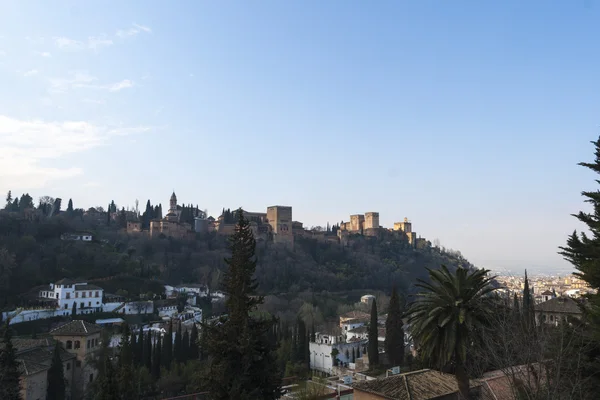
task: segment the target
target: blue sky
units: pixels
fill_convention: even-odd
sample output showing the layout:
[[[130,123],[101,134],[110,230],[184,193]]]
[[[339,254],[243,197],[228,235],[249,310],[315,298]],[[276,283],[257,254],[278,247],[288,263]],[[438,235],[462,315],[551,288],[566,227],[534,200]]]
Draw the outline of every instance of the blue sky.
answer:
[[[0,191],[72,198],[76,207],[106,205],[112,198],[120,206],[133,205],[135,200],[166,204],[173,188],[181,202],[198,204],[216,216],[223,207],[263,210],[273,204],[293,205],[294,218],[310,226],[347,220],[350,214],[379,210],[384,227],[408,217],[419,234],[460,251],[478,266],[513,270],[570,268],[555,252],[572,230],[582,228],[569,214],[583,208],[580,190],[594,188],[593,175],[575,164],[593,157],[590,141],[598,137],[600,4],[593,1],[548,2],[406,1],[236,1],[62,1],[58,2],[5,0],[0,5]]]

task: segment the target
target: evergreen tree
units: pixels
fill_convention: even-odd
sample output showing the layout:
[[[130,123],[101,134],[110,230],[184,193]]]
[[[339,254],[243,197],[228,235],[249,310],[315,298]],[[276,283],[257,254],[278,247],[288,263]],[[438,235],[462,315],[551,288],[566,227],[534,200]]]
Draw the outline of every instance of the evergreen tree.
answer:
[[[175,361],[179,363],[183,361],[182,358],[182,325],[180,320],[175,338],[174,346],[174,350],[173,353]]]
[[[368,329],[368,356],[370,368],[371,367],[378,365],[379,361],[378,342],[378,336],[377,313],[377,308],[376,301],[373,301],[371,310],[370,323]]]
[[[134,398],[135,394],[133,381],[135,377],[133,362],[134,355],[134,351],[131,332],[128,324],[124,324],[123,330],[119,347],[118,368],[117,367],[118,375],[117,380],[119,389],[123,399],[127,399]]]
[[[160,379],[161,365],[161,336],[157,334],[156,338],[156,342],[154,348],[151,374],[152,372],[152,377],[156,380]]]
[[[525,269],[525,279],[523,293],[523,309],[522,311],[525,325],[526,324],[527,329],[531,329],[535,327],[535,320],[534,307],[533,294],[530,292],[528,279],[527,275],[527,271]]]
[[[164,355],[162,359],[163,366],[169,369],[173,360],[173,326],[172,321],[170,321],[168,331],[162,345]]]
[[[72,199],[69,199],[68,204],[67,211],[69,214],[73,213],[74,209],[73,208],[73,203]]]
[[[138,337],[137,349],[136,354],[137,354],[135,358],[136,358],[138,362],[137,366],[143,366],[144,364],[144,352],[145,348],[144,343],[144,335],[142,326],[140,324],[140,327]]]
[[[110,226],[111,220],[111,207],[110,202],[107,209],[107,220],[106,222],[107,226]]]
[[[2,346],[0,346],[0,399],[5,400],[21,400],[18,365],[16,359],[15,351],[12,342],[12,335],[9,326],[9,321],[7,320],[4,326],[4,329],[2,337]]]
[[[199,357],[199,350],[198,345],[199,347],[198,338],[199,340],[198,331],[195,322],[192,327],[190,338],[190,344],[189,359],[192,360],[197,360]]]
[[[352,357],[351,362],[354,363],[356,362],[356,348],[352,348]]]
[[[61,354],[61,344],[57,340],[54,350],[50,368],[47,373],[47,389],[46,400],[64,400],[66,397],[66,383],[64,375],[63,364],[60,354]]]
[[[116,400],[120,399],[119,393],[119,389],[116,376],[115,375],[114,367],[107,352],[104,357],[104,371],[99,380],[99,385],[98,390],[96,394],[96,400]]]
[[[62,200],[61,198],[55,198],[54,202],[54,206],[53,215],[57,215],[60,214],[61,210],[61,206]]]
[[[75,317],[77,314],[77,303],[78,302],[74,301],[72,307],[71,314],[72,318],[76,318]]]
[[[183,334],[182,338],[181,351],[182,357],[181,355],[182,361],[183,363],[187,362],[190,356],[190,343],[189,332],[186,330]]]
[[[391,295],[386,323],[385,350],[389,362],[394,366],[402,365],[404,360],[404,336],[402,316],[403,312],[400,298],[399,297],[396,288],[394,287]]]
[[[597,339],[600,340],[600,258],[597,254],[600,254],[600,195],[597,189],[593,191],[584,191],[580,194],[584,197],[586,203],[591,204],[593,211],[581,211],[573,216],[586,225],[590,234],[574,231],[568,238],[566,246],[560,248],[560,254],[575,267],[578,272],[574,274],[585,281],[592,289],[596,289],[596,293],[587,295],[588,304],[585,311],[590,320]],[[582,162],[578,164],[600,175],[600,138],[596,141],[591,142],[595,148],[595,157],[593,162]],[[595,181],[600,184],[600,179]]]
[[[119,214],[118,219],[118,224],[119,228],[125,229],[127,226],[127,216],[124,207],[122,207],[122,209]]]
[[[256,267],[255,249],[256,245],[249,223],[240,208],[237,213],[238,221],[234,233],[230,239],[231,257],[225,260],[228,266],[223,281],[223,289],[228,295],[226,302],[228,314],[216,323],[203,325],[202,331],[207,333],[206,345],[209,356],[207,382],[207,388],[213,399],[223,400],[234,398],[238,400],[265,399],[278,399],[281,395],[281,377],[274,355],[274,345],[269,341],[268,334],[274,323],[274,319],[254,318],[249,314],[264,301],[263,296],[255,296],[257,284],[253,277]]]
[[[149,330],[145,339],[145,346],[143,355],[144,359],[144,361],[143,365],[150,371],[152,371],[152,347],[153,349],[152,342],[152,331]]]
[[[14,212],[18,212],[19,210],[19,201],[18,197],[14,199],[12,206],[12,211]]]
[[[139,364],[140,358],[139,360],[138,353],[138,345],[136,335],[132,330],[131,335],[131,341],[132,357],[133,365],[137,367]]]
[[[6,203],[5,208],[6,210],[10,210],[12,206],[12,194],[11,190],[9,190],[6,197]]]
[[[518,297],[516,293],[514,293],[513,300],[513,310],[515,314],[520,314],[520,303]]]

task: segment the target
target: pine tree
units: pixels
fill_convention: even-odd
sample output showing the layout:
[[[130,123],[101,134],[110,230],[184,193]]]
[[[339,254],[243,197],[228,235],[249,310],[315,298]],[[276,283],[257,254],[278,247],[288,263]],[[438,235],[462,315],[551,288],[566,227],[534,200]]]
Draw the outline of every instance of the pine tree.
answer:
[[[70,214],[73,213],[74,209],[73,207],[73,203],[72,199],[69,199],[68,203],[67,212],[68,213]]]
[[[581,211],[573,216],[586,225],[590,234],[574,232],[568,237],[566,246],[560,248],[560,254],[575,267],[578,272],[574,274],[585,281],[592,289],[596,289],[596,293],[587,295],[587,302],[586,313],[590,319],[594,331],[600,341],[600,257],[597,256],[600,252],[600,193],[596,190],[591,191],[585,191],[581,193],[587,203],[592,204],[593,210],[589,212]],[[578,164],[600,175],[600,138],[596,141],[591,142],[595,148],[595,157],[593,162],[582,162]],[[595,181],[600,184],[600,179]]]
[[[240,208],[237,213],[238,221],[234,233],[230,239],[231,257],[225,260],[228,266],[223,280],[224,290],[228,295],[226,302],[228,313],[227,317],[222,317],[218,323],[203,325],[202,331],[206,333],[206,345],[209,356],[207,382],[207,388],[213,399],[223,400],[234,398],[240,400],[263,399],[267,400],[281,398],[281,375],[275,360],[273,344],[269,341],[268,334],[274,323],[274,319],[260,319],[251,317],[251,313],[263,300],[262,296],[255,296],[257,284],[253,277],[256,267],[255,249],[256,245],[248,220],[243,216],[243,212]]]
[[[19,210],[19,201],[18,197],[14,199],[12,206],[12,211],[14,212],[18,212]]]
[[[189,359],[192,360],[197,360],[199,357],[199,350],[198,345],[199,347],[198,338],[199,340],[198,331],[195,322],[192,327],[190,338],[190,344]]]
[[[18,365],[16,359],[15,351],[12,342],[12,333],[9,327],[9,321],[7,320],[4,326],[4,329],[2,341],[3,346],[0,346],[0,399],[5,400],[21,400]]]
[[[57,340],[54,350],[50,368],[47,373],[47,389],[46,400],[64,400],[66,397],[66,383],[64,375],[63,364],[60,354],[61,354],[61,344]]]
[[[368,329],[368,353],[369,365],[372,367],[379,364],[378,338],[377,310],[376,301],[373,301],[371,310],[370,323]]]
[[[402,365],[404,360],[404,336],[402,316],[403,312],[401,302],[395,287],[394,287],[391,295],[386,323],[385,349],[389,362],[394,366]]]

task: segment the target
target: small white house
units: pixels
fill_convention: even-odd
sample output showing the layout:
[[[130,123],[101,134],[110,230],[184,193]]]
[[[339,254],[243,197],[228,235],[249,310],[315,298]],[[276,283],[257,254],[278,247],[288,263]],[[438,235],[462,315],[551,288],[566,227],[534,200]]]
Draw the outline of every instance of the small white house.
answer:
[[[61,240],[70,241],[81,241],[90,242],[94,239],[93,238],[92,234],[88,233],[72,233],[68,234],[65,234],[61,235]]]
[[[311,369],[331,374],[334,366],[334,358],[337,359],[337,365],[348,365],[353,362],[353,354],[356,359],[365,353],[368,341],[354,339],[347,343],[342,335],[332,335],[324,333],[316,333],[315,342],[309,342],[310,364]]]

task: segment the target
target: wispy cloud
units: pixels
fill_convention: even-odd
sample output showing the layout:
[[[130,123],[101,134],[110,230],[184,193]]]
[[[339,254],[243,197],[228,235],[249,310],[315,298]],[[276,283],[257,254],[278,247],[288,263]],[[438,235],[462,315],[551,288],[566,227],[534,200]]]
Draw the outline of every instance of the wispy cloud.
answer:
[[[70,154],[78,153],[102,146],[119,136],[124,136],[138,134],[150,131],[150,127],[120,127],[100,126],[84,121],[76,121],[50,122],[38,120],[21,120],[0,114],[0,190],[19,189],[27,189],[45,187],[56,180],[69,178],[83,174],[83,169],[77,166],[59,168],[51,166],[52,160],[56,160]],[[20,168],[13,168],[16,164]]]
[[[107,47],[113,45],[113,41],[110,39],[105,36],[107,35],[101,35],[103,36],[95,37],[89,37],[88,40],[88,48],[89,48],[95,51],[103,47]]]
[[[71,50],[69,51],[79,50],[83,49],[85,47],[83,42],[65,37],[55,37],[54,42],[57,47],[62,50]]]
[[[149,27],[133,23],[131,28],[124,30],[120,29],[116,31],[116,36],[123,38],[128,37],[135,36],[142,32],[149,33],[153,32],[152,31]]]
[[[34,76],[32,75],[36,75],[40,72],[38,70],[34,69],[27,71],[22,75],[25,77]]]
[[[123,80],[120,82],[108,85],[106,85],[106,88],[111,92],[116,92],[126,88],[130,88],[134,86],[134,85],[133,81],[129,80],[125,79],[127,80]]]
[[[50,79],[50,87],[49,91],[53,93],[63,93],[73,89],[84,89],[105,90],[111,92],[117,92],[125,89],[134,87],[135,83],[129,79],[125,79],[118,82],[106,84],[101,84],[97,83],[98,79],[97,77],[91,75],[84,71],[75,71],[70,73],[70,78],[58,78]]]

